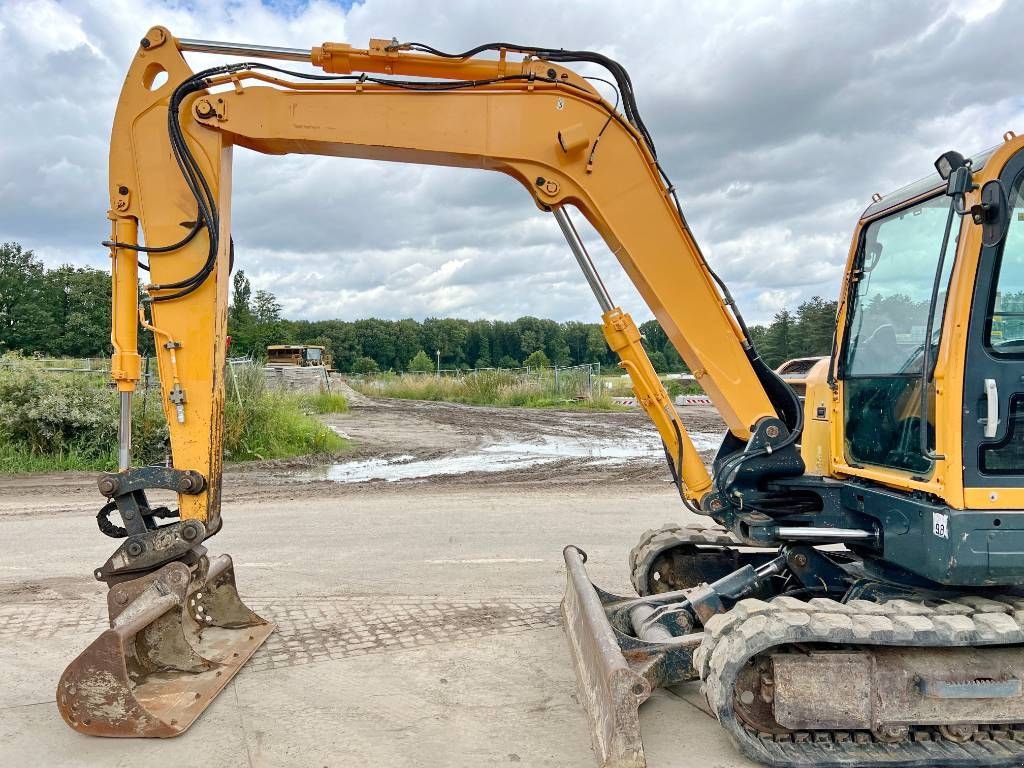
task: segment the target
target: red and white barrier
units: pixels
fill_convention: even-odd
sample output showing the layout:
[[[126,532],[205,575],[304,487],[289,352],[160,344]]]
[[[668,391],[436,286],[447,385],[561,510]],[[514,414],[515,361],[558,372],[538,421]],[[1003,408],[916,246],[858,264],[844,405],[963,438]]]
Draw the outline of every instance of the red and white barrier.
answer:
[[[675,404],[679,406],[713,405],[711,399],[705,395],[680,395],[675,398]]]
[[[708,396],[704,395],[680,395],[675,398],[674,402],[676,406],[699,406],[712,405],[712,402]],[[624,406],[635,407],[639,405],[636,397],[611,397],[612,401],[616,404]]]

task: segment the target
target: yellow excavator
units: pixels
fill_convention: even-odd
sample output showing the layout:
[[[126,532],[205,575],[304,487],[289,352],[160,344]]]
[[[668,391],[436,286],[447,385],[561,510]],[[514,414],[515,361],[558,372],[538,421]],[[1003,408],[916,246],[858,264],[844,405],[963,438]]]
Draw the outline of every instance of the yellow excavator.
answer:
[[[61,715],[78,732],[110,736],[173,736],[185,730],[274,629],[237,597],[230,557],[208,555],[205,541],[219,531],[226,320],[232,253],[230,217],[232,151],[235,145],[270,155],[301,153],[488,169],[507,174],[529,193],[540,210],[554,215],[603,312],[604,333],[660,434],[683,507],[705,522],[646,532],[628,558],[636,595],[616,596],[591,584],[582,548],[566,546],[565,628],[600,766],[644,766],[637,710],[655,688],[700,679],[711,710],[744,755],[773,766],[1000,766],[1024,761],[1024,504],[1024,140],[1008,132],[998,147],[969,159],[952,150],[938,158],[935,175],[871,202],[854,231],[840,297],[833,353],[807,373],[804,402],[759,358],[739,309],[694,239],[640,112],[629,75],[621,65],[598,53],[498,43],[451,54],[414,41],[372,40],[366,50],[332,42],[306,50],[183,39],[157,26],[143,37],[120,93],[111,140],[109,189],[113,286],[113,375],[121,398],[120,471],[101,476],[99,528],[121,544],[94,576],[107,585],[110,627],[65,670],[56,693]],[[573,207],[598,231],[719,411],[728,429],[709,472],[643,350],[636,324],[611,299],[570,218]],[[140,321],[155,337],[173,467],[131,467],[131,397],[140,373],[137,337]],[[615,106],[568,65],[604,68],[617,91]],[[191,51],[239,57],[237,62],[194,72],[182,55]],[[152,488],[177,492],[175,511],[149,504]],[[301,62],[320,71],[290,71],[272,60]],[[147,271],[142,307],[137,292],[140,268]]]

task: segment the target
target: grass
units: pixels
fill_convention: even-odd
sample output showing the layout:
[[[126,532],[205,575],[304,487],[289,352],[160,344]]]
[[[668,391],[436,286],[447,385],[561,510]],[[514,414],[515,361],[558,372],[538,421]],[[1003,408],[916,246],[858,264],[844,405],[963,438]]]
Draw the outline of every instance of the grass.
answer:
[[[345,413],[348,409],[348,405],[346,399],[342,395],[335,393],[321,391],[315,394],[307,394],[301,396],[302,405],[310,410],[310,412],[323,415],[328,414]]]
[[[457,377],[420,375],[389,375],[351,382],[358,391],[371,396],[391,398],[454,402],[469,404],[511,407],[560,408],[601,411],[621,410],[607,394],[600,391],[591,399],[578,399],[554,392],[553,377],[525,379],[515,372],[495,370]]]
[[[105,376],[45,373],[32,361],[8,355],[0,359],[0,454],[0,473],[79,471],[110,471],[116,469],[117,411],[115,392],[109,388]],[[236,370],[239,392],[231,392],[225,407],[224,451],[226,460],[276,459],[343,452],[349,444],[314,415],[346,411],[346,399],[336,394],[294,394],[266,390],[261,372],[256,369]],[[160,392],[154,389],[133,399],[133,465],[164,463],[168,449],[167,429],[160,404]]]
[[[266,389],[262,373],[258,368],[238,370],[236,376],[239,395],[227,399],[225,410],[224,449],[226,460],[242,460],[288,458],[312,454],[338,453],[347,447],[348,442],[317,419],[311,417],[310,413],[335,413],[347,410],[347,404],[341,395],[323,393],[318,395],[277,392]]]
[[[37,473],[79,471],[105,471],[116,468],[117,460],[113,449],[105,459],[73,448],[53,454],[44,454],[26,447],[9,443],[0,443],[0,474],[15,473]]]

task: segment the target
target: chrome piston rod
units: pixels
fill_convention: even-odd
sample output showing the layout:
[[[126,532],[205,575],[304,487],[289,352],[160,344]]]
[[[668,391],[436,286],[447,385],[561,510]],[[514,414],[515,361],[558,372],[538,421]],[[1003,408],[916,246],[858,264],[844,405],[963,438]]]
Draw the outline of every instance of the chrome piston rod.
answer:
[[[876,532],[860,529],[829,528],[819,527],[790,527],[782,526],[775,529],[774,533],[777,538],[795,541],[805,541],[817,543],[852,541],[866,541],[875,540],[879,537]]]
[[[118,463],[119,471],[125,471],[130,468],[132,435],[132,393],[128,391],[120,392],[118,440]]]
[[[613,309],[614,305],[603,282],[581,240],[564,207],[558,207],[553,210],[553,214],[560,227],[567,242],[601,308],[602,312],[608,312]]]
[[[287,48],[283,47],[235,43],[196,39],[176,38],[177,48],[183,52],[195,52],[268,59],[285,60],[311,62],[312,54],[310,49]]]

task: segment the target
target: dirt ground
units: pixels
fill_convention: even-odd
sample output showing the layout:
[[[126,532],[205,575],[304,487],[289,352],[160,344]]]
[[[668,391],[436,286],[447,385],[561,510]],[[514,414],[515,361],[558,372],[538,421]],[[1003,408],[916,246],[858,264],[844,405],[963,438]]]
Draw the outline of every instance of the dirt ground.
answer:
[[[557,611],[565,579],[560,549],[570,542],[586,548],[593,581],[622,594],[629,590],[624,556],[640,532],[669,520],[688,521],[664,467],[656,434],[640,412],[609,413],[481,408],[438,403],[367,400],[326,421],[353,440],[352,452],[326,466],[310,461],[231,466],[225,476],[224,530],[208,543],[212,551],[233,554],[241,594],[254,609],[278,624],[277,630],[191,730],[175,740],[101,740],[75,734],[60,721],[54,702],[54,687],[63,667],[105,627],[104,589],[89,577],[115,546],[98,532],[93,518],[101,500],[91,475],[21,476],[0,479],[0,765],[94,766],[183,765],[202,757],[203,766],[464,766],[511,765],[587,768],[595,764]],[[649,767],[746,766],[709,715],[696,685],[656,693],[641,711]],[[687,408],[683,415],[697,435],[717,436],[724,427],[710,409]],[[352,466],[400,477],[353,482]]]
[[[571,410],[492,408],[451,403],[367,398],[348,390],[354,404],[347,413],[324,416],[324,422],[351,440],[351,449],[342,457],[228,464],[224,479],[224,498],[233,501],[263,501],[344,496],[379,491],[398,485],[479,487],[482,483],[492,489],[587,484],[667,482],[668,478],[657,432],[642,411],[591,412]],[[489,472],[472,471],[472,462],[456,467],[452,474],[440,473],[408,480],[341,483],[324,479],[324,466],[352,461],[381,460],[425,461],[470,456],[482,449],[511,443],[520,446],[560,440],[572,440],[578,445],[595,444],[598,454],[604,446],[631,439],[649,448],[610,464],[586,456],[550,457],[549,463]],[[68,512],[73,501],[98,507],[94,473],[70,473],[0,476],[0,516]],[[707,405],[684,408],[682,416],[692,434],[716,442],[726,428],[715,410]],[[714,450],[705,447],[700,453],[709,462]]]

